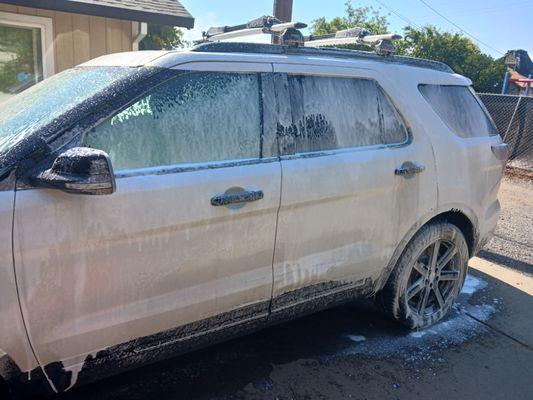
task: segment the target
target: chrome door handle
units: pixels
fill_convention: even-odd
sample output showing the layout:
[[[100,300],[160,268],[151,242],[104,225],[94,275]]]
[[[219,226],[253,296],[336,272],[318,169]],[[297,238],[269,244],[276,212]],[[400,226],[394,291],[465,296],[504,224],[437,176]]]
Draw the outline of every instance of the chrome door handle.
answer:
[[[211,198],[211,206],[224,206],[237,205],[248,202],[252,202],[260,200],[264,198],[264,194],[262,190],[245,190],[241,188],[230,188],[224,194],[216,195]]]
[[[414,163],[410,161],[405,161],[400,168],[395,169],[395,175],[397,175],[402,176],[407,178],[411,177],[415,174],[423,172],[425,170],[425,166],[421,164],[417,163]]]

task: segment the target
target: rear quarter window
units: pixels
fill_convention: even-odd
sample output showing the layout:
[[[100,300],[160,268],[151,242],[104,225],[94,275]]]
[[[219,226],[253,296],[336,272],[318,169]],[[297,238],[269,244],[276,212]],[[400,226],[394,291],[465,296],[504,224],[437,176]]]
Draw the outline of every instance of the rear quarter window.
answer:
[[[464,86],[419,84],[419,89],[421,93],[441,119],[450,129],[454,133],[462,138],[479,137],[497,135],[498,131],[483,105],[469,87]]]

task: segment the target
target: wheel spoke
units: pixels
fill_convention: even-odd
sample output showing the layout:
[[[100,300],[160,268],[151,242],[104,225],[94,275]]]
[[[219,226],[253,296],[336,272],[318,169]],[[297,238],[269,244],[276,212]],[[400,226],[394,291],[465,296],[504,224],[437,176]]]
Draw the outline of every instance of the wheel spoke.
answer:
[[[426,277],[428,276],[428,267],[424,264],[418,261],[414,263],[414,268],[421,276]]]
[[[440,240],[437,240],[434,244],[431,253],[429,265],[430,271],[434,271],[436,268],[438,256],[440,248]]]
[[[445,267],[451,260],[455,255],[457,253],[457,249],[455,245],[454,244],[450,244],[450,246],[445,253],[437,262],[437,269],[441,269]]]
[[[459,271],[442,271],[439,278],[440,281],[457,281],[459,278]]]
[[[419,315],[423,315],[425,310],[428,298],[430,293],[430,288],[428,284],[427,286],[426,284],[424,293],[421,297],[417,308],[418,310]]]
[[[407,299],[408,301],[412,299],[415,296],[422,290],[425,288],[424,281],[423,277],[413,284],[407,289]]]
[[[436,285],[433,287],[433,291],[437,299],[439,306],[442,309],[444,307],[445,303],[439,288],[438,289],[438,285]]]

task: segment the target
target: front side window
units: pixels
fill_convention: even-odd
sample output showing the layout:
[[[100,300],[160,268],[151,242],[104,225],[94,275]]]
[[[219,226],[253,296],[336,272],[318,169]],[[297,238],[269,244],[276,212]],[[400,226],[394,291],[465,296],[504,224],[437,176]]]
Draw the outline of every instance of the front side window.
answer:
[[[484,108],[469,87],[463,86],[441,85],[433,85],[425,84],[419,86],[419,90],[429,103],[434,110],[447,126],[457,135],[464,138],[475,137],[480,137],[499,134],[497,129]]]
[[[407,139],[407,131],[399,116],[387,97],[374,80],[365,79],[289,75],[288,79],[292,106],[292,126],[278,126],[278,135],[283,153],[301,153],[355,147],[404,143]]]
[[[260,154],[261,118],[259,91],[259,78],[257,74],[217,73],[211,72],[192,72],[183,74],[159,87],[110,119],[88,132],[84,141],[84,145],[106,151],[110,156],[115,170],[120,170],[169,165],[258,158]]]

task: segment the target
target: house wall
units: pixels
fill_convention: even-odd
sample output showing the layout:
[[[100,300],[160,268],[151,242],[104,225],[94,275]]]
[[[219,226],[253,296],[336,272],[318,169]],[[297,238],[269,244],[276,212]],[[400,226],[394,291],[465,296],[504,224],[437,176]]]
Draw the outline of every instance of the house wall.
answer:
[[[133,35],[132,30],[132,22],[129,21],[61,12],[16,6],[4,4],[0,4],[0,11],[36,16],[47,17],[53,19],[55,71],[57,73],[101,55],[132,50]]]

